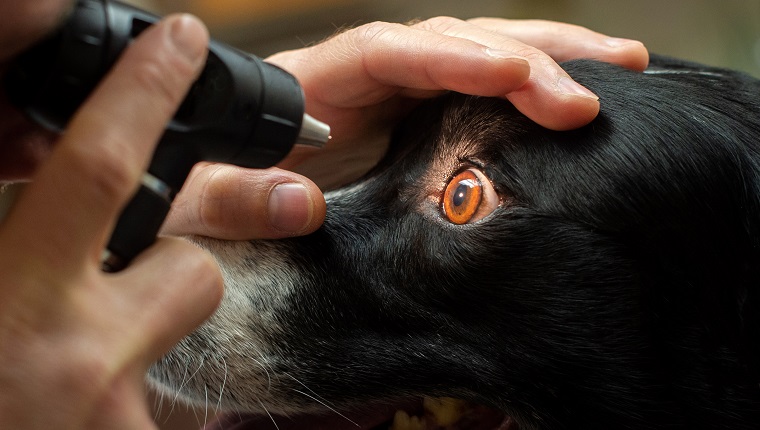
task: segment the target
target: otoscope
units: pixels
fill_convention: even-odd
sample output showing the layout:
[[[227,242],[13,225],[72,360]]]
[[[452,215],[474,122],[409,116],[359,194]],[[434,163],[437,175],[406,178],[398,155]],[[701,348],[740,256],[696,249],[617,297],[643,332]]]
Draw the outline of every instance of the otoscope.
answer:
[[[320,147],[329,140],[330,128],[304,113],[304,94],[297,80],[290,74],[253,56],[211,39],[205,67],[163,134],[138,191],[121,214],[103,256],[103,270],[118,271],[127,266],[132,259],[153,243],[174,199],[194,165],[200,161],[222,162],[250,168],[268,168],[285,157],[296,143]],[[20,55],[7,71],[5,85],[10,100],[38,124],[57,132],[63,131],[71,117],[133,39],[161,18],[126,4],[111,0],[79,0],[65,23],[52,35]]]

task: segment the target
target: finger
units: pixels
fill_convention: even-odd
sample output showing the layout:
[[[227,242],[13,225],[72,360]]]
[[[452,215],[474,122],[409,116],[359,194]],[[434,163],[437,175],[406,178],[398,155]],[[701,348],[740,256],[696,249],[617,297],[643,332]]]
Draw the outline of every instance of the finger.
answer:
[[[610,37],[576,25],[540,20],[509,20],[494,18],[473,18],[469,22],[485,29],[513,38],[547,53],[558,62],[581,58],[588,58],[615,64],[634,70],[643,70],[648,66],[649,56],[647,50],[641,42],[633,40]]]
[[[574,81],[552,58],[540,50],[499,33],[485,29],[472,23],[446,17],[438,17],[416,24],[420,28],[458,38],[465,38],[496,49],[521,55],[529,60],[531,73],[528,82],[518,89],[504,94],[521,112],[542,126],[556,130],[573,129],[589,123],[598,114],[599,108],[598,98],[590,91]]]
[[[369,106],[386,100],[403,88],[426,91],[437,90],[452,90],[476,95],[491,96],[503,95],[525,84],[530,72],[526,60],[507,52],[500,52],[470,40],[452,37],[399,24],[372,23],[344,32],[321,44],[301,51],[278,54],[267,60],[289,70],[297,70],[299,78],[310,97],[326,105],[341,108]]]
[[[181,235],[193,234],[218,238],[239,240],[263,238],[280,238],[304,234],[314,231],[322,224],[325,214],[325,202],[321,191],[311,180],[291,172],[275,168],[263,170],[250,170],[227,165],[206,163],[196,166],[174,203],[164,228],[164,234]]]
[[[151,28],[138,38],[77,113],[47,162],[42,165],[32,184],[25,190],[6,223],[7,229],[29,247],[37,247],[26,255],[38,255],[48,262],[53,261],[60,265],[68,261],[88,258],[97,261],[114,219],[123,205],[133,192],[155,144],[202,65],[208,38],[205,28],[195,19],[188,16],[174,16]]]
[[[217,307],[223,296],[223,288],[221,274],[212,257],[204,251],[181,239],[164,237],[135,259],[128,269],[113,275],[114,289],[133,306],[132,315],[128,315],[133,339],[124,339],[122,344],[131,346],[135,356],[144,357],[144,365],[148,365],[164,354],[175,344],[209,317]]]

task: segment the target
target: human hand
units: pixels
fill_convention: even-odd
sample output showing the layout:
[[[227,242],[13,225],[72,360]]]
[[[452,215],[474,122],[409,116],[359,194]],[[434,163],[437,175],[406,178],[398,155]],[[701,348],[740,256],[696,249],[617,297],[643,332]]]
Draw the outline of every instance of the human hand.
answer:
[[[331,186],[341,182],[346,169],[357,167],[354,176],[373,164],[382,152],[395,122],[414,106],[414,99],[427,98],[451,90],[475,95],[505,97],[527,116],[545,127],[558,130],[577,128],[590,122],[600,110],[597,97],[571,79],[555,62],[575,58],[594,58],[642,71],[648,63],[648,53],[640,42],[611,38],[578,26],[544,21],[514,21],[490,18],[482,18],[465,21],[440,16],[409,26],[385,23],[373,23],[349,30],[313,47],[280,53],[267,59],[294,74],[304,87],[307,100],[307,111],[313,116],[332,125],[333,138],[326,148],[316,153],[312,150],[293,153],[282,166],[307,174],[319,183]]]
[[[144,397],[145,373],[148,367],[209,315],[222,297],[220,274],[211,257],[181,240],[162,238],[121,273],[107,274],[100,271],[100,255],[120,210],[137,187],[138,181],[164,128],[200,70],[206,52],[207,32],[197,20],[186,16],[173,16],[141,34],[124,54],[110,74],[77,113],[65,133],[54,145],[49,156],[40,164],[0,229],[0,428],[19,429],[143,429],[154,428]]]
[[[625,39],[611,38],[578,26],[545,21],[517,21],[489,18],[481,18],[463,21],[452,18],[438,17],[409,26],[399,24],[375,23],[349,30],[315,46],[276,54],[266,60],[294,73],[304,87],[309,114],[332,125],[333,138],[326,148],[319,150],[296,148],[280,166],[305,174],[311,179],[278,169],[260,172],[219,165],[206,165],[198,169],[175,203],[175,209],[167,222],[168,232],[179,234],[197,233],[232,239],[285,236],[310,232],[320,225],[324,216],[324,202],[318,189],[310,179],[328,188],[358,177],[376,162],[384,153],[393,125],[415,105],[416,100],[451,90],[478,95],[506,97],[528,116],[546,127],[561,130],[579,127],[591,121],[599,111],[598,99],[571,79],[555,62],[576,58],[592,58],[643,71],[648,62],[648,53],[641,43]],[[268,209],[269,195],[275,184],[293,184],[286,199],[287,211],[275,213]],[[285,223],[285,228],[274,228],[276,222]]]

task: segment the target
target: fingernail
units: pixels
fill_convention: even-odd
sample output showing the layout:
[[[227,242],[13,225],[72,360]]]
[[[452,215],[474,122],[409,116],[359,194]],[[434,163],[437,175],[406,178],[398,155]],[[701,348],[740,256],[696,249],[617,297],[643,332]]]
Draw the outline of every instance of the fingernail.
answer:
[[[195,63],[201,60],[207,48],[204,42],[205,38],[201,35],[206,31],[202,23],[192,15],[184,14],[175,19],[171,24],[170,31],[170,38],[173,44],[179,53],[186,57],[190,62]]]
[[[507,51],[489,48],[485,49],[486,54],[494,58],[513,61],[515,62],[528,64],[528,60],[525,58],[514,54],[514,53]]]
[[[283,183],[275,186],[269,194],[268,203],[268,213],[270,225],[278,231],[291,234],[298,234],[305,230],[311,220],[313,211],[312,204],[312,200],[308,189],[305,185],[298,183]]]
[[[559,90],[563,93],[568,95],[581,96],[597,100],[600,98],[589,90],[568,77],[561,77],[558,82]]]

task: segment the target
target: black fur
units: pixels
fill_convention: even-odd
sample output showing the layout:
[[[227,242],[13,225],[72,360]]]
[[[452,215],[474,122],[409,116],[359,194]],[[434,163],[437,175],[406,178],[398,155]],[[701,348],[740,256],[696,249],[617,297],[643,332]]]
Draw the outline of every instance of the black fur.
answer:
[[[527,120],[505,102],[452,96],[425,105],[399,131],[394,149],[362,193],[332,206],[324,229],[301,242],[331,279],[319,288],[301,292],[315,315],[299,334],[315,342],[291,353],[309,360],[309,380],[323,395],[355,397],[393,396],[402,391],[473,397],[506,410],[527,428],[758,428],[760,424],[760,302],[760,83],[732,72],[661,60],[652,69],[683,70],[682,74],[645,75],[585,61],[564,64],[571,76],[600,95],[602,112],[592,124],[575,132],[549,132]],[[424,199],[426,171],[436,159],[450,159],[444,169],[452,174],[462,164],[480,164],[508,203],[479,223],[459,227],[447,224]]]

